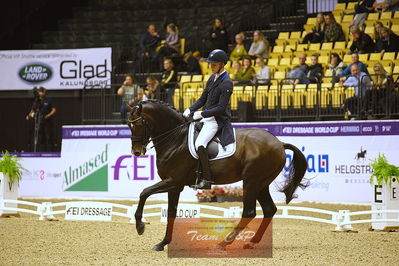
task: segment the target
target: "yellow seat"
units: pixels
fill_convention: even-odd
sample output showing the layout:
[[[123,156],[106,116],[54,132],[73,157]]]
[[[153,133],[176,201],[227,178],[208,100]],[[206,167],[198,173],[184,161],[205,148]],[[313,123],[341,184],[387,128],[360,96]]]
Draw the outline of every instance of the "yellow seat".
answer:
[[[297,45],[299,43],[300,39],[295,39],[292,38],[288,39],[287,43],[289,44],[287,45],[294,46],[295,46],[293,49],[296,49],[296,44]],[[291,52],[290,50],[289,52]]]
[[[335,9],[336,10],[340,10],[344,11],[346,8],[346,3],[337,3]]]
[[[369,13],[367,19],[369,21],[377,21],[379,18],[379,14],[378,12],[376,13]]]
[[[352,56],[347,54],[345,54],[343,58],[344,63],[348,65],[349,64],[352,62]]]
[[[341,42],[335,42],[334,47],[334,49],[338,49],[345,50],[345,45],[347,44],[343,41],[339,41]]]
[[[293,67],[297,65],[299,65],[299,61],[298,57],[294,57],[292,60],[291,64]]]
[[[359,54],[359,61],[364,62],[362,63],[367,63],[369,55],[370,54]]]
[[[322,50],[332,50],[333,48],[333,44],[335,43],[331,42],[326,42],[328,43],[323,43],[321,49]]]
[[[316,23],[316,17],[309,17],[307,20],[306,24],[315,25]]]
[[[285,40],[289,39],[289,36],[290,32],[280,32],[278,36],[278,39],[285,39]]]
[[[314,108],[317,103],[317,84],[309,84],[309,85],[306,91],[305,96],[305,107],[308,108]]]
[[[395,74],[399,74],[399,65],[395,65],[395,66],[392,73]]]
[[[392,25],[391,27],[391,31],[395,33],[395,34],[399,34],[399,24],[395,25]],[[399,13],[399,11],[395,12],[398,13]]]
[[[274,73],[274,78],[278,80],[281,80],[285,78],[285,72],[281,71],[278,71]]]
[[[285,66],[289,66],[291,63],[291,59],[289,58],[282,58],[280,61],[280,65]]]
[[[394,12],[382,12],[380,15],[380,20],[390,20],[392,17],[392,13]]]
[[[328,56],[326,56],[322,55],[324,56],[319,56],[319,59],[318,60],[320,64],[329,65],[330,61],[330,57]]]
[[[203,76],[203,81],[206,82],[208,81],[211,75],[212,74],[207,74]]]
[[[292,45],[291,43],[290,45],[286,45],[285,48],[284,52],[285,51],[286,52],[290,52],[291,54],[291,52],[296,50],[296,44]]]
[[[256,92],[255,102],[255,106],[256,110],[261,110],[267,108],[267,106],[268,90],[266,86],[265,85],[266,89],[260,89],[261,86],[258,86],[258,88]]]
[[[303,27],[304,31],[311,31],[314,26],[314,24],[305,24]]]
[[[196,100],[198,95],[197,89],[193,88],[187,88],[185,92],[183,93],[182,94],[183,103],[184,109],[186,109],[190,107]],[[176,93],[175,94],[176,96]]]
[[[202,74],[205,75],[210,74],[210,69],[207,62],[200,62],[200,66]]]
[[[381,58],[381,53],[371,53],[368,60],[373,61],[379,61]]]
[[[342,19],[341,23],[349,23],[353,21],[354,16],[352,15],[345,15]]]
[[[270,58],[267,63],[268,66],[277,66],[279,63],[279,58]]]
[[[333,108],[339,108],[343,104],[344,98],[344,88],[342,87],[334,87],[331,91],[331,104]]]
[[[194,82],[202,82],[203,78],[203,76],[201,75],[193,75],[191,81]]]
[[[241,101],[252,102],[254,87],[255,86],[245,86],[244,89],[242,96]]]
[[[296,32],[291,32],[290,37],[290,39],[301,39],[302,32],[300,31],[294,31]]]
[[[320,43],[311,43],[309,46],[309,51],[319,51],[320,49]]]
[[[374,38],[374,28],[373,26],[369,27],[371,26],[366,26],[365,31],[363,31],[367,34],[372,38]]]
[[[385,54],[384,52],[383,60],[394,60],[395,58],[395,52],[386,52]]]
[[[180,82],[180,88],[183,90],[181,91],[185,91],[189,85],[189,82],[191,82],[191,75],[183,75],[182,77],[181,75]]]
[[[355,4],[356,6],[357,2],[349,2],[347,5],[345,12],[349,13],[350,12],[354,12],[355,8]]]
[[[294,85],[282,85],[281,89],[281,93],[280,97],[281,101],[281,107],[282,109],[286,109],[292,106],[292,101],[293,95]]]
[[[267,100],[267,105],[268,109],[275,109],[278,103],[278,86],[276,85],[271,85],[269,88]]]
[[[274,52],[272,53],[280,53],[284,52],[284,46],[282,45],[276,45],[277,46],[274,46],[272,51]]]
[[[183,55],[185,54],[185,43],[186,39],[184,38],[180,38],[180,54]]]
[[[237,110],[238,105],[238,101],[240,101],[242,97],[243,91],[243,87],[241,86],[234,86],[233,89],[233,93],[232,93],[230,102],[231,110]]]
[[[308,44],[298,44],[297,47],[297,51],[305,51],[305,48],[307,51],[308,48]]]

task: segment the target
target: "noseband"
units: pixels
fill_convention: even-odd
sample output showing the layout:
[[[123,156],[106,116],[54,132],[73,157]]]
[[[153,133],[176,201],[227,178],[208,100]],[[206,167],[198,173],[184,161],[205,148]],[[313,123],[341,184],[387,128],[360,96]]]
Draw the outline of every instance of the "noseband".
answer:
[[[146,147],[150,141],[149,129],[147,121],[145,120],[143,116],[141,116],[133,120],[128,120],[129,123],[133,126],[135,122],[140,121],[141,121],[141,123],[144,127],[144,134],[141,136],[132,136],[131,139],[133,143],[136,142],[142,142],[143,146]]]

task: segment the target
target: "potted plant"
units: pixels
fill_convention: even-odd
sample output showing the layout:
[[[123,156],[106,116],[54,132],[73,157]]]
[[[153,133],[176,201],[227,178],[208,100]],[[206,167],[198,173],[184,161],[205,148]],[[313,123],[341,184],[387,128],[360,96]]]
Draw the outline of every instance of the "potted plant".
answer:
[[[205,190],[197,191],[196,197],[197,195],[198,202],[215,202],[216,200],[215,193],[214,195],[212,190],[205,189],[207,190]]]
[[[240,187],[221,187],[215,186],[213,189],[216,196],[218,202],[231,202],[242,201],[243,195],[243,189]]]
[[[0,199],[17,200],[18,196],[18,188],[19,182],[22,177],[22,170],[27,171],[20,163],[20,158],[14,155],[10,155],[8,151],[4,151],[2,154],[2,158],[0,158]],[[4,216],[15,215],[17,214],[17,212],[0,210],[0,215]],[[15,207],[18,205],[13,203],[9,203],[4,206],[9,207]]]
[[[370,183],[373,184],[375,180],[378,185],[385,184],[389,186],[391,186],[392,182],[392,177],[399,177],[399,167],[396,166],[388,163],[388,161],[385,155],[384,154],[380,155],[379,153],[379,157],[373,160],[372,158],[370,165],[373,169],[373,173],[371,175],[370,179]]]

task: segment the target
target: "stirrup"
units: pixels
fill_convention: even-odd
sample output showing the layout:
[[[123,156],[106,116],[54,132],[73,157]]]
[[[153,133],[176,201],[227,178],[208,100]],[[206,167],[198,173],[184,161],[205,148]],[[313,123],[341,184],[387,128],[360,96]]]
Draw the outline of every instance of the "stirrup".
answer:
[[[190,185],[190,188],[197,189],[211,189],[211,185],[215,183],[212,181],[202,179],[198,181],[198,178],[196,181],[196,184],[192,185]]]

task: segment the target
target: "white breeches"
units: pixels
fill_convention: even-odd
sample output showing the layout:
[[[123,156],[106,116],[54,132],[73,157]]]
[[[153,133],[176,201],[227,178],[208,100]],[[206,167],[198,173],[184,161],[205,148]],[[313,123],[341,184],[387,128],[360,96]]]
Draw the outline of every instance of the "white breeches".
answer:
[[[202,128],[195,142],[195,149],[198,150],[198,147],[203,146],[206,148],[208,144],[218,131],[218,125],[214,117],[212,116],[213,117],[203,118],[200,122],[204,123]]]

